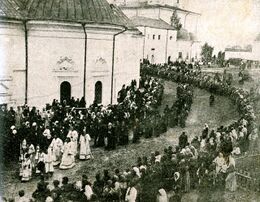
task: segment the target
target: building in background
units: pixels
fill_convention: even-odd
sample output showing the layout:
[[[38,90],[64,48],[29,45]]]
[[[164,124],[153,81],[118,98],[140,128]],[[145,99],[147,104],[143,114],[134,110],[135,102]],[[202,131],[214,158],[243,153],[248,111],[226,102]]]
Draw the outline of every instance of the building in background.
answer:
[[[0,6],[0,71],[0,89],[1,103],[9,103],[13,105],[22,105],[26,103],[30,106],[44,107],[46,103],[52,102],[52,99],[64,100],[72,97],[77,98],[84,96],[88,105],[92,104],[95,99],[99,103],[106,104],[115,103],[117,98],[117,93],[121,88],[123,84],[129,85],[132,79],[139,80],[140,61],[142,58],[142,50],[141,43],[143,36],[117,6],[111,5],[105,0],[92,0],[72,1],[46,0],[2,0]]]
[[[251,45],[247,47],[245,47],[243,48],[239,46],[227,47],[225,50],[225,58],[226,60],[233,59],[240,59],[249,60],[251,58],[252,52],[252,47]]]
[[[255,39],[252,46],[252,55],[251,59],[254,61],[257,61],[258,62],[258,66],[259,66],[260,58],[260,32]]]
[[[260,66],[260,34],[258,34],[254,41],[253,40],[252,45],[249,45],[243,48],[239,46],[235,46],[226,48],[225,51],[225,58],[226,60],[235,59],[243,60],[244,63],[245,61],[247,65],[246,66],[250,68],[259,68]]]
[[[184,5],[185,5],[183,0],[150,0],[146,1],[142,0],[137,1],[115,0],[113,2],[118,4],[124,13],[130,18],[140,31],[144,34],[145,38],[143,40],[143,57],[153,63],[163,63],[168,62],[168,60],[174,61],[181,58],[183,60],[193,61],[199,59],[201,50],[201,44],[198,39],[197,35],[198,23],[201,14],[189,10],[185,10]],[[182,27],[178,32],[171,24],[171,18],[175,10],[180,20],[181,25],[182,23]]]

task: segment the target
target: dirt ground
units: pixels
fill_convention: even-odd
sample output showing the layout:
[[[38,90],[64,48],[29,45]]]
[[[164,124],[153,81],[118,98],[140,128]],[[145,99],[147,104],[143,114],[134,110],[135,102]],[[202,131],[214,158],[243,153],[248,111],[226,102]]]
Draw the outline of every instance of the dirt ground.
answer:
[[[206,122],[211,129],[221,125],[226,125],[238,118],[238,114],[232,102],[227,97],[216,97],[215,106],[209,107],[209,94],[203,90],[195,89],[194,103],[192,105],[192,110],[189,115],[185,129],[177,127],[177,128],[170,129],[164,134],[156,138],[146,139],[142,139],[139,144],[130,144],[125,147],[119,147],[114,151],[104,151],[103,149],[97,148],[92,150],[95,159],[83,162],[77,162],[75,168],[68,170],[62,170],[56,169],[53,177],[49,179],[50,184],[55,179],[61,180],[62,176],[68,176],[70,181],[75,181],[80,180],[82,175],[85,174],[89,176],[89,178],[93,180],[96,173],[108,169],[112,171],[116,168],[122,170],[130,167],[135,164],[138,156],[149,156],[151,152],[156,150],[161,151],[166,147],[170,145],[176,145],[178,138],[182,131],[186,131],[190,139],[196,135],[200,134],[203,126]],[[27,183],[21,183],[18,178],[18,164],[13,164],[1,174],[4,175],[4,181],[1,185],[0,190],[4,190],[3,196],[9,197],[15,197],[20,189],[24,189],[27,196],[31,196],[32,192],[35,190],[38,179],[33,179]],[[161,109],[162,111],[166,104],[171,105],[175,99],[176,84],[171,82],[165,82],[165,93]],[[228,197],[223,201],[232,202],[239,201],[243,202],[254,201],[250,198],[252,195],[242,191],[237,192],[239,193],[227,195]],[[183,201],[200,201],[200,194],[195,191],[183,196]],[[214,195],[213,199],[219,199],[222,194],[213,192],[212,195]],[[209,201],[219,201],[217,200],[213,200],[209,199]],[[241,200],[237,198],[239,196]]]

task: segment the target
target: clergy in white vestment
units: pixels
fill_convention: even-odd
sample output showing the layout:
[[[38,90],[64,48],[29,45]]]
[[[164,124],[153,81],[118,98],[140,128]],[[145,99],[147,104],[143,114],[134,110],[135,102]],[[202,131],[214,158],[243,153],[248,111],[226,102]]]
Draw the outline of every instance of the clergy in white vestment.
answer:
[[[25,155],[25,159],[22,163],[22,177],[21,181],[23,182],[27,182],[31,179],[32,173],[32,166],[30,158],[30,155],[28,154]]]
[[[35,148],[33,144],[30,144],[28,148],[28,154],[30,155],[30,159],[32,164],[33,169],[35,166]]]
[[[74,154],[74,156],[76,156],[78,151],[77,152],[78,146],[78,133],[73,127],[72,125],[68,133],[67,138],[70,138],[72,146],[72,151]]]
[[[68,137],[65,142],[64,147],[63,153],[61,161],[59,168],[62,169],[69,169],[75,166],[75,158],[73,148],[73,144],[72,142]]]
[[[53,162],[54,157],[53,159],[53,150],[52,146],[49,146],[47,151],[47,155],[46,153],[44,157],[45,169],[45,173],[50,173],[51,175],[54,171]]]
[[[83,134],[80,135],[79,144],[80,144],[79,157],[80,160],[83,160],[92,158],[92,155],[90,147],[90,141],[91,139],[89,134],[87,133],[86,132],[84,128]]]
[[[54,136],[54,137],[50,145],[51,147],[52,145],[53,151],[53,165],[55,166],[59,165],[61,160],[63,147],[63,141],[55,135]]]

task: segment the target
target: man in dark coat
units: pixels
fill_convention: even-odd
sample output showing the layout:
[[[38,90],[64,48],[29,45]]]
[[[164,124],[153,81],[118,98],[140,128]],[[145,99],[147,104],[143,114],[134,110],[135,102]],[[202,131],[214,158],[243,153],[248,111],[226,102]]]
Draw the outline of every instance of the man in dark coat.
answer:
[[[185,132],[181,132],[183,133],[179,136],[179,145],[180,149],[185,148],[188,142],[188,137]]]
[[[116,139],[116,135],[115,130],[112,124],[113,123],[109,123],[108,125],[107,134],[107,145],[106,149],[110,150],[111,148],[112,150],[116,148],[116,142],[117,144]]]

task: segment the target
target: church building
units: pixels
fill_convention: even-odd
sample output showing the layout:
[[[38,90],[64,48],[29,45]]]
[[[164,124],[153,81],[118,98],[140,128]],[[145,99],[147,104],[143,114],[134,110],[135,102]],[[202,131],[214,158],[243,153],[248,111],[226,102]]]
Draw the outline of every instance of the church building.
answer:
[[[201,43],[198,38],[198,23],[202,14],[185,9],[185,0],[134,0],[130,1],[124,0],[114,0],[113,2],[117,4],[128,17],[129,17],[139,30],[143,33],[144,37],[142,45],[143,47],[143,58],[147,59],[152,63],[166,63],[170,60],[171,61],[179,60],[179,59],[190,62],[198,61],[200,57],[201,47]],[[176,29],[172,24],[172,17],[174,13],[182,26],[181,29]]]
[[[142,34],[116,5],[109,4],[106,0],[1,0],[0,7],[0,102],[16,106],[22,105],[26,103],[30,106],[44,107],[46,103],[51,103],[53,99],[63,100],[64,99],[85,97],[87,106],[93,103],[94,100],[105,105],[107,104],[116,103],[117,95],[123,84],[129,85],[132,80],[138,80],[140,73],[140,61],[142,58]]]

